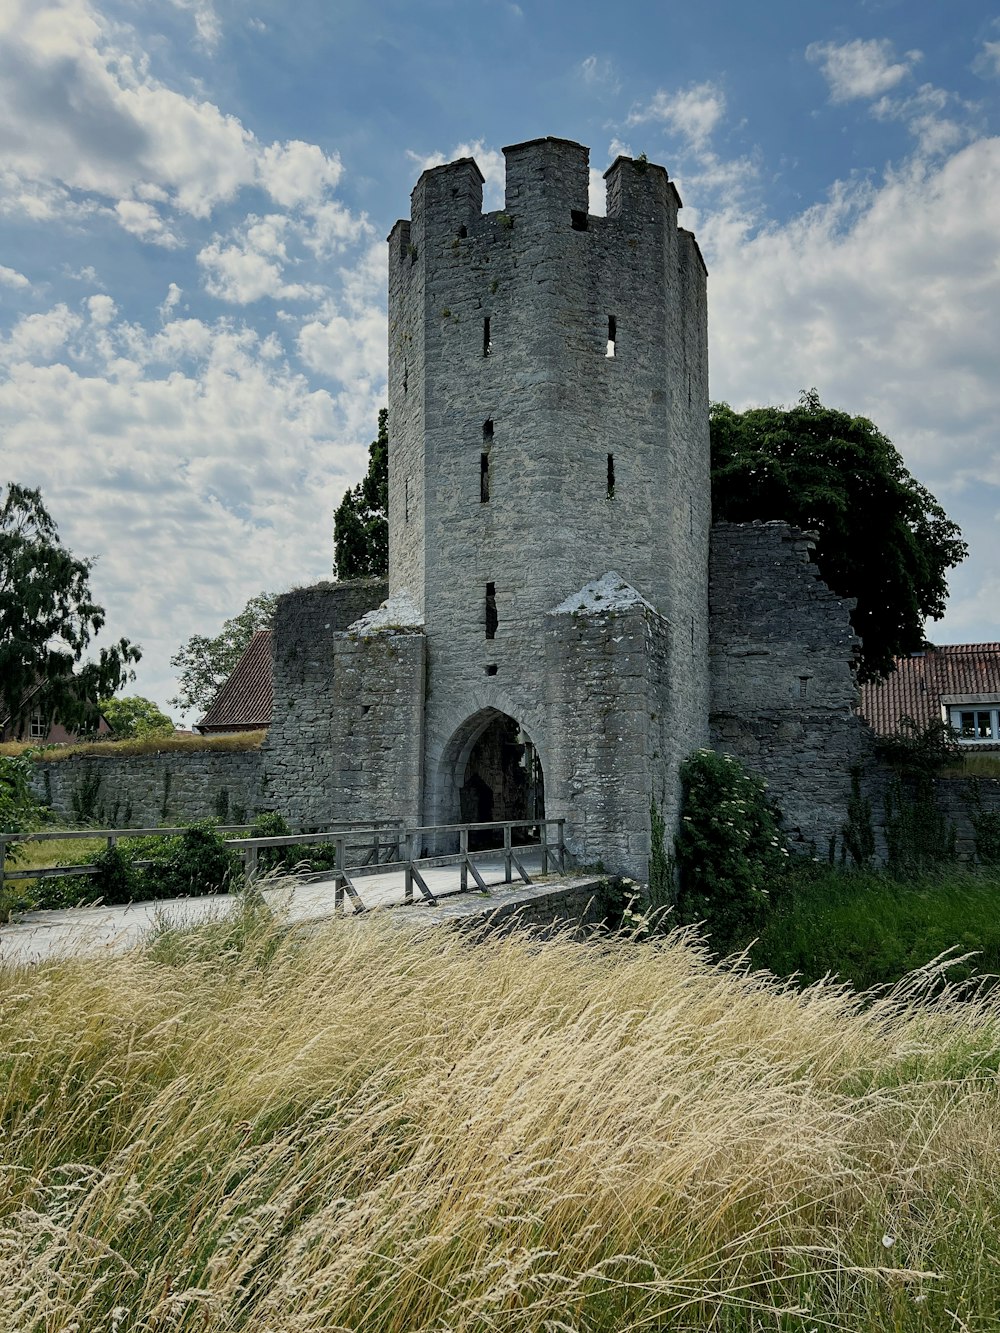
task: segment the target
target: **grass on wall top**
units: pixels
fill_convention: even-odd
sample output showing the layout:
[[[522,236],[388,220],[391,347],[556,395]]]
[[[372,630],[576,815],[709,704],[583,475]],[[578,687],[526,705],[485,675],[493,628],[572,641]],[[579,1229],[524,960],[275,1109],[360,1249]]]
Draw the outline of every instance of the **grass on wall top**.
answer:
[[[163,735],[121,740],[106,740],[40,747],[36,744],[15,741],[0,743],[0,755],[15,755],[28,753],[39,762],[46,763],[74,758],[98,756],[105,757],[144,755],[169,752],[224,751],[247,751],[259,749],[267,733],[267,729],[262,730],[205,736],[195,735]]]
[[[800,992],[769,977],[713,967],[682,933],[654,943],[546,941],[518,934],[477,943],[445,930],[406,929],[377,914],[296,936],[251,913],[189,933],[164,932],[146,953],[0,970],[0,1023],[5,1036],[0,1093],[0,1255],[4,1276],[0,1333],[38,1330],[317,1333],[586,1333],[655,1330],[993,1333],[1000,1305],[1000,1010],[993,1002],[948,992],[930,1001],[919,978],[872,1004],[829,982]]]

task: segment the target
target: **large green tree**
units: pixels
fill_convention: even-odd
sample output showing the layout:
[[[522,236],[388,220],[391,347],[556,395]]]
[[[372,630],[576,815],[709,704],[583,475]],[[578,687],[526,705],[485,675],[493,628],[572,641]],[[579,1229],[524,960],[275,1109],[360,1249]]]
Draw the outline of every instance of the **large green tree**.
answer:
[[[128,739],[158,735],[171,735],[174,730],[174,723],[155,703],[141,696],[130,696],[105,699],[100,702],[100,711],[117,739]]]
[[[712,458],[713,511],[716,521],[784,520],[818,534],[815,559],[823,579],[838,596],[857,599],[851,622],[862,643],[859,674],[864,681],[890,673],[894,658],[920,649],[924,642],[924,620],[943,616],[947,592],[946,572],[968,553],[960,532],[928,490],[910,475],[893,443],[867,419],[823,406],[813,389],[794,408],[762,407],[738,413],[723,402],[712,406],[710,417]]]
[[[218,691],[230,674],[257,630],[271,627],[278,594],[262,592],[250,600],[239,614],[225,621],[219,634],[213,637],[193,635],[171,659],[171,665],[178,670],[179,692],[168,703],[185,711],[194,710],[207,711]]]
[[[369,464],[366,476],[359,484],[347,491],[334,516],[335,561],[334,570],[337,578],[343,580],[371,577],[386,577],[388,573],[388,410],[384,408],[379,411],[377,438],[369,445]]]
[[[123,638],[98,650],[96,657],[83,658],[105,621],[105,609],[95,602],[89,585],[93,560],[76,558],[60,541],[56,525],[44,505],[39,490],[9,483],[0,506],[0,721],[12,718],[16,731],[33,712],[76,731],[94,727],[99,717],[98,699],[115,693],[131,676],[130,665],[140,659],[140,648]]]

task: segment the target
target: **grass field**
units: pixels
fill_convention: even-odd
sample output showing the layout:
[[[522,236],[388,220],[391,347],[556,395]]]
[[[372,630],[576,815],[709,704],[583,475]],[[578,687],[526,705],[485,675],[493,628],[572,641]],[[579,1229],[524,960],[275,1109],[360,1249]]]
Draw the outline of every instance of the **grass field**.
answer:
[[[96,755],[105,756],[127,756],[182,751],[225,750],[251,750],[259,748],[267,734],[266,730],[206,736],[190,735],[156,735],[115,741],[107,740],[39,748],[37,744],[15,741],[0,743],[0,755],[14,756],[30,752],[39,760],[45,762]]]
[[[921,978],[871,1005],[828,983],[804,991],[715,967],[680,934],[655,944],[542,942],[521,935],[474,944],[451,932],[406,930],[375,916],[298,937],[254,919],[161,937],[145,954],[0,972],[0,1161],[0,1329],[4,1333],[187,1330],[529,1333],[547,1330],[823,1330],[994,1333],[1000,1319],[1000,1009],[988,999],[927,998]]]
[[[915,882],[898,881],[880,873],[819,871],[812,882],[800,876],[787,905],[777,898],[775,910],[750,949],[753,963],[785,977],[795,972],[807,983],[833,973],[860,989],[893,982],[948,950],[972,955],[947,967],[945,975],[957,981],[977,973],[1000,974],[1000,868],[984,868],[974,873],[954,866]]]

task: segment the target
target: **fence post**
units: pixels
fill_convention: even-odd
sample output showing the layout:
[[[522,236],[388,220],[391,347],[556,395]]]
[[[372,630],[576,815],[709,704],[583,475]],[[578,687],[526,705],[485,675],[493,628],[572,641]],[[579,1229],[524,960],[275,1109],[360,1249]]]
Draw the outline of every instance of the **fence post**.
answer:
[[[335,914],[342,914],[344,909],[344,880],[343,876],[344,862],[344,840],[341,836],[335,840]]]
[[[565,819],[561,818],[556,821],[558,830],[558,845],[560,870],[564,875],[566,871],[564,831]]]
[[[409,831],[405,831],[403,837],[404,863],[404,901],[409,904],[413,902],[413,871],[412,867],[413,849],[413,834]]]
[[[510,823],[504,824],[504,841],[505,883],[510,884],[512,881],[512,832]]]
[[[548,835],[548,827],[547,822],[543,820],[540,826],[541,856],[541,871],[542,875],[547,875],[549,866]]]
[[[244,881],[248,887],[256,877],[257,873],[258,859],[258,848],[254,846],[243,848],[244,854]]]
[[[0,909],[3,906],[2,901],[4,890],[5,862],[7,847],[7,840],[5,836],[0,835]]]
[[[463,893],[468,891],[468,865],[469,843],[469,831],[468,826],[463,826],[460,830],[459,836],[460,844],[460,852],[463,858],[460,865],[460,889]]]

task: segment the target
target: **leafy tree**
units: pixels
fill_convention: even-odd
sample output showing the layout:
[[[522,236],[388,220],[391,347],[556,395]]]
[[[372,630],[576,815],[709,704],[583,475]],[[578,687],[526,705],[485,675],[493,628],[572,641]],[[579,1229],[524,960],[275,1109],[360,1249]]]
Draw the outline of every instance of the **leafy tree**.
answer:
[[[334,516],[335,561],[334,570],[337,578],[344,580],[371,577],[386,577],[388,572],[388,410],[384,408],[379,411],[377,438],[370,444],[368,472],[362,482],[346,492]]]
[[[185,710],[207,711],[223,683],[228,677],[257,630],[270,627],[276,607],[277,594],[263,592],[250,599],[239,615],[225,621],[219,634],[213,638],[200,635],[193,635],[171,659],[171,665],[178,669],[180,689],[177,696],[168,701],[172,706]]]
[[[861,680],[874,680],[892,671],[894,658],[922,648],[924,617],[939,619],[944,613],[947,591],[946,572],[968,553],[959,531],[927,489],[910,475],[894,445],[867,419],[823,406],[813,389],[802,394],[795,408],[762,407],[738,413],[724,403],[713,405],[710,413],[714,518],[738,521],[781,519],[818,534],[815,558],[823,579],[837,595],[858,600],[851,622],[862,643],[859,673]]]
[[[101,700],[100,709],[116,738],[121,739],[173,733],[174,723],[155,703],[141,696],[122,697]]]
[[[27,713],[39,712],[47,719],[77,730],[95,726],[99,716],[98,699],[114,694],[131,676],[130,665],[140,659],[140,649],[124,638],[100,650],[96,660],[82,660],[94,636],[104,626],[105,610],[94,601],[88,580],[94,560],[77,558],[61,544],[54,521],[46,510],[39,491],[10,482],[0,506],[0,716],[23,722]]]

